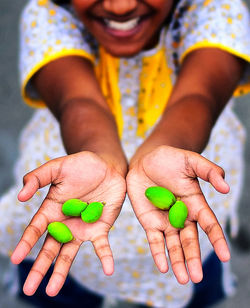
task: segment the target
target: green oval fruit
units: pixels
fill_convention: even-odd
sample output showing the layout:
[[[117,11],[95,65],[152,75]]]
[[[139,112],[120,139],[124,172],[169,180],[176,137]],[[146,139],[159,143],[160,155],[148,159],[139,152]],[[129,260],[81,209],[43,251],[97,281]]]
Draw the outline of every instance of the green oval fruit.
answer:
[[[153,186],[148,188],[147,188],[145,192],[145,196],[150,200],[152,204],[159,208],[163,210],[168,210],[176,201],[176,199],[173,193],[167,189],[163,187],[157,186]]]
[[[79,199],[69,199],[64,203],[62,207],[62,213],[63,211],[64,215],[71,216],[81,216],[81,212],[85,210],[88,205],[87,203],[82,201]]]
[[[84,222],[89,223],[93,223],[97,221],[101,216],[103,211],[103,203],[99,202],[93,202],[89,204],[85,210],[81,213],[81,217]]]
[[[184,224],[186,219],[188,215],[188,209],[184,202],[180,201],[176,201],[176,203],[170,208],[169,213],[169,220],[172,226],[176,228],[184,228]]]
[[[64,224],[60,222],[53,222],[49,224],[47,228],[50,235],[59,242],[62,243],[66,243],[70,241],[74,238],[69,228]]]

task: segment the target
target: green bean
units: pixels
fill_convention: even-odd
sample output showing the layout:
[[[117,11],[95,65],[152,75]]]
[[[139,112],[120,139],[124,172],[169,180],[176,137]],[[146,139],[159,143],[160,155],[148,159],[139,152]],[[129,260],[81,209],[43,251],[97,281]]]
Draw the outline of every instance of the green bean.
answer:
[[[47,228],[50,235],[59,242],[62,243],[66,243],[70,241],[74,238],[70,230],[64,223],[60,222],[53,222],[49,224]]]
[[[103,208],[104,204],[100,202],[93,202],[89,204],[85,210],[81,213],[81,217],[84,222],[89,223],[93,223],[97,221],[101,216],[103,211]]]
[[[88,205],[87,203],[82,201],[79,199],[69,199],[63,204],[62,208],[62,212],[67,216],[81,216],[81,212],[85,210]]]
[[[153,186],[148,188],[147,188],[145,192],[145,196],[150,200],[152,204],[159,208],[163,210],[168,210],[176,201],[176,199],[173,193],[167,189],[163,187],[157,186]]]
[[[188,209],[184,202],[180,201],[176,201],[176,203],[170,208],[169,213],[169,220],[172,226],[176,228],[184,228],[184,224],[186,219],[188,215]]]

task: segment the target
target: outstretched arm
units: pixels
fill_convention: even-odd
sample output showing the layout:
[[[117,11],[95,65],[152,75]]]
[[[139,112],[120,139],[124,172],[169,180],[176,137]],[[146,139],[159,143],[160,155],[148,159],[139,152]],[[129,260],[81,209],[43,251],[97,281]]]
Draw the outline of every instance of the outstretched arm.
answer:
[[[244,67],[244,63],[233,56],[217,49],[203,49],[192,52],[184,61],[180,73],[165,111],[157,126],[148,138],[137,151],[131,161],[127,181],[127,190],[135,213],[146,232],[153,257],[160,271],[166,272],[168,268],[165,250],[166,245],[174,273],[180,283],[186,283],[189,278],[185,263],[186,261],[191,280],[198,283],[202,278],[202,272],[201,261],[197,230],[197,222],[206,233],[221,261],[228,261],[230,254],[221,227],[202,194],[197,178],[210,182],[220,193],[226,193],[230,190],[224,179],[224,171],[198,154],[202,152],[208,141],[212,127],[226,104],[242,74]],[[172,227],[169,222],[167,213],[154,207],[144,196],[145,189],[150,186],[163,186],[169,189],[187,204],[189,213],[184,229],[179,230]]]
[[[33,81],[41,96],[60,123],[62,138],[68,155],[51,161],[32,171],[24,177],[24,186],[18,197],[20,201],[28,201],[38,189],[47,185],[51,185],[48,193],[40,208],[27,227],[11,258],[13,263],[18,264],[23,260],[45,231],[49,223],[55,221],[62,221],[71,229],[75,239],[67,244],[61,245],[50,236],[46,237],[44,244],[26,280],[24,287],[25,294],[30,295],[34,294],[42,279],[52,262],[56,259],[55,267],[46,291],[48,295],[55,296],[60,290],[65,280],[75,256],[84,241],[91,241],[103,266],[104,273],[108,275],[112,274],[114,270],[113,258],[108,239],[108,233],[120,212],[126,192],[125,176],[127,171],[127,163],[120,144],[115,121],[103,97],[95,76],[92,64],[87,60],[76,57],[64,57],[48,64],[35,75]],[[78,198],[85,202],[102,201],[106,203],[100,220],[92,224],[85,223],[79,218],[69,218],[62,214],[62,205],[67,199]]]
[[[224,51],[214,48],[203,48],[192,52],[184,59],[181,67],[180,72],[166,108],[158,124],[155,128],[152,133],[138,150],[131,161],[130,166],[138,159],[145,154],[158,146],[167,145],[196,152],[201,153],[207,144],[212,129],[216,121],[232,94],[244,71],[246,64],[243,60],[236,57]]]
[[[109,108],[101,91],[100,86],[96,78],[92,63],[88,60],[81,57],[71,56],[67,56],[56,60],[43,67],[34,77],[33,81],[36,88],[44,101],[60,123],[62,137],[67,153],[70,154],[82,151],[90,151],[102,157],[118,170],[124,176],[127,170],[127,164],[120,142],[114,117]]]

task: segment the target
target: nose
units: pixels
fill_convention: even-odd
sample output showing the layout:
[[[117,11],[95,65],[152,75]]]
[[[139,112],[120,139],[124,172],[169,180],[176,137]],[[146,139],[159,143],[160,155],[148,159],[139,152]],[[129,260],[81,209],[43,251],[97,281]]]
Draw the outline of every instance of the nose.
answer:
[[[130,13],[136,8],[137,4],[137,0],[104,0],[103,3],[103,5],[104,9],[110,13],[117,15],[125,15]]]

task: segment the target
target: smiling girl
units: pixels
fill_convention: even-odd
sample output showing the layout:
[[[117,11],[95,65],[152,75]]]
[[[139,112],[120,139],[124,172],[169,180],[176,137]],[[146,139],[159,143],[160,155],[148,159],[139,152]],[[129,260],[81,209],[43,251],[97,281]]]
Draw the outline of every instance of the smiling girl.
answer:
[[[75,1],[72,3],[79,18],[90,31],[93,36],[97,40],[99,44],[105,48],[107,52],[114,56],[121,57],[130,57],[136,55],[142,50],[149,49],[155,46],[158,42],[160,31],[167,17],[172,9],[174,1],[145,1],[141,2],[133,1],[128,1],[128,3],[120,2],[105,1],[102,3],[94,1]]]
[[[67,298],[69,306],[84,300],[86,307],[99,307],[101,300],[99,296],[87,302],[93,296],[84,292],[84,286],[100,295],[156,307],[203,307],[233,293],[234,287],[228,263],[230,255],[222,230],[229,219],[233,233],[237,232],[237,216],[236,211],[242,180],[244,130],[232,110],[232,95],[247,93],[249,86],[246,82],[249,57],[249,21],[248,10],[240,0],[182,0],[178,1],[154,0],[84,0],[60,1],[30,0],[22,14],[20,66],[23,98],[29,104],[36,107],[48,107],[37,111],[21,135],[21,156],[16,167],[17,185],[1,199],[1,210],[5,211],[0,221],[4,244],[0,245],[2,254],[13,249],[29,216],[32,219],[11,257],[13,263],[18,264],[22,285],[25,275],[29,272],[23,291],[35,301],[40,295],[40,305],[45,306],[41,299],[49,301],[40,290],[34,295],[42,280],[48,283],[46,291],[49,296],[56,296],[62,287],[72,263],[71,274],[75,282],[66,280],[66,289],[62,289],[62,300],[70,289]],[[145,188],[156,185],[169,188],[188,205],[189,215],[183,229],[174,229],[169,223],[167,214],[153,207],[144,196]],[[66,218],[61,211],[61,204],[72,197],[88,201],[106,201],[101,220],[89,226],[76,218]],[[46,230],[48,223],[55,220],[64,221],[73,232],[75,240],[62,246],[48,235],[43,246],[35,243]],[[23,188],[18,197],[26,206],[15,206],[16,196],[21,187],[21,178],[26,172]],[[45,276],[54,259],[56,263],[50,280]],[[33,262],[22,262],[29,252]],[[40,187],[39,194],[33,197],[31,208],[28,201]],[[224,171],[214,163],[223,167],[230,190],[224,179]],[[88,240],[92,243],[101,265],[97,259]],[[9,223],[13,226],[12,232],[7,233]],[[169,269],[166,254],[166,249],[171,265]],[[222,193],[216,194],[212,186]],[[116,263],[114,272],[113,255]],[[49,190],[43,187],[51,184]]]

